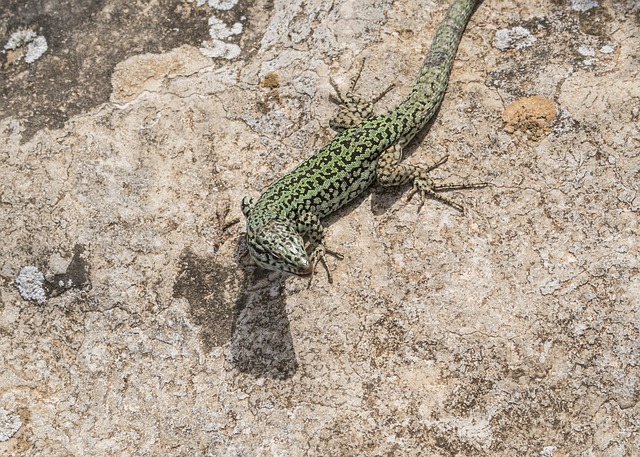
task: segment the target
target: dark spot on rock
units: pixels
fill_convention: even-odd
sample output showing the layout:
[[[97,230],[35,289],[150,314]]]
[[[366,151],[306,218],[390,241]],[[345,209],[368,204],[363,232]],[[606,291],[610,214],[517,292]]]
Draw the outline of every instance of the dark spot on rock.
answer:
[[[74,253],[70,263],[64,273],[54,275],[51,280],[46,280],[44,286],[48,297],[55,297],[72,288],[79,289],[91,289],[89,273],[89,264],[84,255],[84,245],[77,243],[74,247]]]
[[[190,306],[189,311],[192,319],[201,329],[200,337],[205,347],[209,350],[215,347],[222,346],[230,340],[233,320],[233,311],[235,300],[231,295],[235,295],[237,288],[234,275],[230,274],[229,267],[209,256],[199,256],[187,249],[181,256],[179,262],[178,272],[173,289],[174,298],[183,298],[187,300]]]
[[[602,37],[606,38],[610,35],[613,18],[612,14],[605,7],[595,7],[579,14],[579,21],[580,29],[583,33],[594,36]]]
[[[148,2],[75,0],[68,2],[57,0],[44,0],[36,2],[26,2],[18,0],[5,0],[0,11],[0,48],[14,32],[28,29],[46,38],[48,49],[37,61],[27,65],[23,60],[11,63],[8,55],[0,54],[0,118],[12,116],[24,121],[23,142],[44,127],[59,128],[71,117],[107,101],[112,90],[110,80],[115,65],[133,55],[144,53],[159,53],[187,44],[197,46],[208,37],[208,18],[212,11],[194,8],[191,4],[178,0],[159,0],[150,8]]]

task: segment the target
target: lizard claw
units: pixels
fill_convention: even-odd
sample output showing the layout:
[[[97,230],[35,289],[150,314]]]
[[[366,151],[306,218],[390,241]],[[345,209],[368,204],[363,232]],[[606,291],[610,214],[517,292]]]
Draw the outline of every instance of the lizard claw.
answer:
[[[328,264],[326,260],[326,253],[340,260],[344,260],[344,255],[336,251],[328,249],[324,245],[320,245],[315,248],[310,257],[310,262],[312,266],[312,271],[309,282],[308,287],[309,289],[311,287],[312,279],[318,264],[318,263],[322,263],[324,268],[327,273],[329,283],[332,284],[333,280],[332,274]]]
[[[420,203],[417,212],[419,213],[423,206],[427,196],[437,200],[449,206],[450,206],[464,214],[465,211],[463,207],[457,203],[437,193],[439,190],[452,190],[448,185],[442,186],[435,186],[431,180],[422,180],[418,178],[414,180],[413,186],[408,196],[408,201],[410,201],[416,193],[420,193]],[[463,188],[456,184],[454,188]],[[467,186],[463,187],[467,189]]]

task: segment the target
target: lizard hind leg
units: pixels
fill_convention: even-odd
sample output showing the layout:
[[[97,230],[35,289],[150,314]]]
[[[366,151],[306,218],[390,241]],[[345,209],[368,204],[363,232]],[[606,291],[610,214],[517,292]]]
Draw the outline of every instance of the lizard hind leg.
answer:
[[[450,206],[463,213],[465,212],[464,207],[457,203],[439,194],[439,192],[455,190],[473,189],[486,187],[489,184],[482,182],[464,182],[460,183],[434,184],[433,180],[429,177],[424,178],[418,178],[414,179],[413,187],[408,197],[409,201],[417,192],[422,197],[418,209],[418,213],[424,204],[425,197],[430,197]]]
[[[344,95],[339,89],[334,81],[330,77],[330,82],[337,96],[330,99],[339,106],[339,110],[329,123],[331,128],[336,132],[340,132],[358,125],[372,116],[374,104],[390,91],[395,86],[392,84],[372,100],[369,101],[362,97],[355,94],[355,88],[364,67],[365,59],[362,59],[357,74],[351,78],[348,92]]]
[[[424,203],[425,197],[430,197],[450,206],[464,213],[464,208],[457,203],[439,194],[439,192],[468,189],[481,188],[485,187],[489,184],[482,182],[475,183],[471,182],[440,184],[436,184],[429,175],[429,172],[445,163],[448,159],[447,154],[436,162],[429,166],[404,164],[400,163],[402,156],[402,151],[400,145],[395,145],[383,152],[379,160],[378,165],[376,170],[378,182],[382,185],[386,187],[403,185],[408,182],[412,181],[413,187],[408,196],[408,201],[418,192],[422,199],[419,206],[418,211],[420,211]]]

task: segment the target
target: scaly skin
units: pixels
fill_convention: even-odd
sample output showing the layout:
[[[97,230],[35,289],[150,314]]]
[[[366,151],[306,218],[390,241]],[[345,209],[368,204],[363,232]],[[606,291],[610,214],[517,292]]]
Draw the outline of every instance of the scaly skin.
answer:
[[[428,176],[428,172],[446,161],[446,157],[430,167],[400,164],[402,149],[430,120],[442,101],[458,44],[477,0],[455,0],[437,30],[413,88],[405,100],[387,114],[371,117],[371,106],[364,103],[359,97],[349,94],[345,98],[338,94],[340,101],[344,106],[341,118],[331,125],[343,132],[290,172],[269,186],[255,204],[248,196],[243,199],[242,209],[247,221],[247,236],[249,252],[257,264],[265,268],[305,276],[313,273],[318,262],[322,260],[331,281],[331,275],[325,260],[325,252],[342,257],[324,247],[323,230],[320,219],[342,207],[369,187],[377,179],[383,186],[397,186],[412,180],[415,192],[438,199],[460,210],[463,208],[436,193],[440,191],[484,186],[484,183],[436,185]],[[311,255],[307,254],[303,237],[307,237]]]

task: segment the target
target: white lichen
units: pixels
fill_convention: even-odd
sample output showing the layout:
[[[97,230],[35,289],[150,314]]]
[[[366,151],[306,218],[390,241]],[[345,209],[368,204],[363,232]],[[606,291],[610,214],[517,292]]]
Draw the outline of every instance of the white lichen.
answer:
[[[208,0],[208,2],[209,6],[215,9],[222,10],[229,10],[235,6],[238,2],[238,0]]]
[[[231,43],[226,43],[220,40],[204,41],[199,49],[202,54],[208,57],[215,58],[225,58],[230,60],[236,57],[240,54],[241,50],[239,46],[235,44]]]
[[[0,407],[0,443],[8,440],[21,428],[22,424],[21,420],[19,415],[13,412],[5,410],[6,409]]]
[[[232,59],[240,55],[241,51],[240,47],[234,43],[229,43],[224,40],[234,35],[239,35],[243,29],[243,25],[239,22],[234,23],[230,28],[221,20],[214,16],[211,16],[208,21],[211,40],[204,41],[199,49],[202,54],[208,57],[215,58],[219,58]],[[194,3],[199,7],[206,4],[210,7],[217,10],[229,10],[238,4],[238,0],[188,0],[189,2]]]
[[[200,52],[207,57],[232,59],[236,57],[240,54],[241,50],[237,44],[224,42],[224,40],[232,36],[240,34],[243,30],[243,25],[237,21],[230,28],[221,20],[214,16],[209,18],[208,23],[210,27],[209,32],[211,40],[203,42],[200,48]]]
[[[599,6],[597,0],[570,0],[571,8],[575,11],[581,12],[585,12],[591,9]]]
[[[604,54],[609,54],[615,52],[616,46],[614,45],[605,45],[600,48],[600,52]]]
[[[44,287],[45,281],[43,273],[39,271],[37,267],[33,266],[27,266],[22,268],[16,279],[16,284],[22,298],[29,301],[33,301],[39,304],[44,304],[46,301],[46,291]]]
[[[592,47],[584,45],[583,46],[579,46],[577,50],[580,55],[587,57],[591,57],[595,56],[595,51]]]
[[[494,40],[494,46],[503,51],[511,48],[518,49],[524,48],[532,45],[538,40],[528,30],[520,26],[517,26],[510,29],[501,29],[496,32]]]
[[[230,28],[221,20],[215,16],[211,16],[208,21],[208,25],[210,26],[209,33],[212,39],[216,39],[220,40],[225,39],[231,36],[236,35],[242,33],[243,27],[241,23],[237,22]]]
[[[4,47],[5,50],[13,50],[29,42],[34,39],[37,35],[33,31],[29,30],[20,30],[12,34],[7,42]]]
[[[48,48],[48,45],[45,37],[37,34],[31,30],[20,30],[12,34],[7,42],[4,46],[4,50],[15,50],[26,45],[26,51],[23,56],[20,56],[17,60],[23,57],[26,63],[33,63],[45,53]]]
[[[33,41],[27,44],[27,51],[25,57],[25,63],[32,63],[41,57],[45,53],[48,48],[48,45],[45,36],[36,36]]]
[[[238,0],[187,0],[191,3],[195,3],[197,7],[203,6],[204,4],[208,4],[208,6],[214,9],[221,10],[229,10],[238,4]]]

